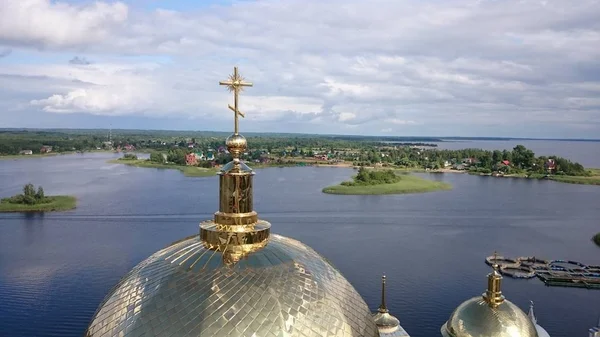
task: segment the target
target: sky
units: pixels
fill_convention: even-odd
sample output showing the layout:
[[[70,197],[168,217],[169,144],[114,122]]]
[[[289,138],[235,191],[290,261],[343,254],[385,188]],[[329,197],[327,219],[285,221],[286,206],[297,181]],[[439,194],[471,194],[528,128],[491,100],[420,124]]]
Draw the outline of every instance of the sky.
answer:
[[[241,131],[406,136],[451,136],[565,138],[600,138],[600,0],[362,0],[240,0],[158,0],[100,1],[1,0],[0,5],[0,127],[57,128],[112,128],[228,131],[233,129],[232,95],[217,82],[227,79],[235,65],[254,86],[245,90],[240,97],[240,109],[247,116],[240,123]]]

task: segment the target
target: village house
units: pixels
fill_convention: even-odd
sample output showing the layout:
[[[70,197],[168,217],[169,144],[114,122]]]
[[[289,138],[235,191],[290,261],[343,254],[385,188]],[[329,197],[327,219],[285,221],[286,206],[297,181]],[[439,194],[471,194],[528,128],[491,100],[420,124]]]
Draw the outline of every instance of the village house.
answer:
[[[135,149],[135,146],[128,144],[127,143],[124,147],[124,150],[127,151],[135,151],[136,147]]]
[[[191,166],[195,166],[199,163],[198,162],[196,158],[196,155],[193,153],[189,153],[188,155],[187,153],[185,157],[186,165]]]
[[[549,159],[545,162],[544,166],[548,173],[554,173],[556,170],[556,164],[554,159]]]
[[[194,153],[195,156],[197,161],[202,160],[206,159],[205,158],[205,157],[202,151],[198,151]]]
[[[47,146],[45,145],[41,147],[40,152],[40,153],[44,154],[42,153],[48,153],[52,152],[52,146]]]
[[[19,154],[24,155],[31,155],[33,154],[32,150],[23,150],[19,152]]]

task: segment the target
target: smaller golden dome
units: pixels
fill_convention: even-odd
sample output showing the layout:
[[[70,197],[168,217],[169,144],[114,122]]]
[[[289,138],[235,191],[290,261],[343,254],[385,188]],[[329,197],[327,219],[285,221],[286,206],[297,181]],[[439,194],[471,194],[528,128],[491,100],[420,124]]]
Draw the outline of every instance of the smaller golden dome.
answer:
[[[229,152],[230,152],[234,159],[239,158],[241,154],[243,154],[247,147],[247,140],[242,135],[235,133],[237,134],[233,134],[226,139],[226,145]]]
[[[501,283],[502,277],[498,272],[498,265],[493,265],[494,270],[488,275],[488,288],[482,296],[472,298],[464,302],[454,310],[447,322],[441,328],[441,333],[443,337],[538,337],[537,331],[533,322],[523,311],[511,302],[505,299],[501,291]]]

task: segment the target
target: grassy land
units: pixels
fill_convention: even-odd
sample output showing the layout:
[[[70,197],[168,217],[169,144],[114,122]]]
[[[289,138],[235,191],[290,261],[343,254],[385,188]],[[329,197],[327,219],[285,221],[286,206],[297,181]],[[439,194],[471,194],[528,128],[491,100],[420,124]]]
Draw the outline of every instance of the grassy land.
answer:
[[[588,177],[578,176],[552,176],[548,178],[552,180],[559,182],[575,184],[596,185],[600,185],[600,175],[597,175]]]
[[[31,212],[54,211],[63,211],[73,209],[76,207],[76,198],[72,196],[51,196],[46,198],[50,201],[32,205],[11,203],[4,201],[0,201],[0,212]]]
[[[58,155],[60,153],[56,153],[50,152],[52,153],[42,154],[20,155],[0,155],[0,160],[20,159],[34,158],[49,157]]]
[[[600,246],[600,233],[598,233],[593,237],[593,241],[599,246]]]
[[[351,186],[337,185],[326,187],[321,192],[332,194],[359,195],[371,195],[394,194],[419,193],[436,191],[441,190],[448,190],[452,188],[450,184],[428,180],[420,177],[404,174],[406,175],[401,175],[401,178],[399,182],[388,184],[367,185],[361,186]]]
[[[165,169],[175,169],[181,171],[185,176],[194,177],[202,177],[215,176],[217,171],[216,169],[210,168],[203,168],[191,166],[187,166],[172,164],[163,164],[152,162],[148,160],[130,160],[114,159],[107,162],[112,163],[123,164],[131,166],[150,168]]]

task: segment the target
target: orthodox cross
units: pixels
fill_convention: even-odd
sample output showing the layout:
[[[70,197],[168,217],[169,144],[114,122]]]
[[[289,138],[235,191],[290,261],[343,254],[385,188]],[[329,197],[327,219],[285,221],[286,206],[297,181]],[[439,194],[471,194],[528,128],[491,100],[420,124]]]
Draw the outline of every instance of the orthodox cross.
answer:
[[[219,84],[227,86],[229,91],[234,93],[234,106],[228,105],[229,109],[233,111],[234,113],[235,128],[234,134],[238,135],[239,127],[238,116],[246,117],[238,108],[238,96],[245,86],[251,87],[253,84],[249,82],[245,82],[243,77],[239,75],[237,67],[234,67],[234,74],[229,76],[228,80],[224,81],[220,81]]]

